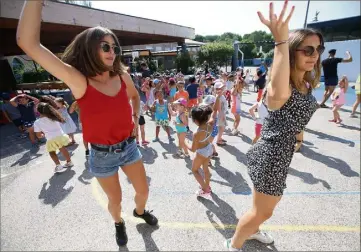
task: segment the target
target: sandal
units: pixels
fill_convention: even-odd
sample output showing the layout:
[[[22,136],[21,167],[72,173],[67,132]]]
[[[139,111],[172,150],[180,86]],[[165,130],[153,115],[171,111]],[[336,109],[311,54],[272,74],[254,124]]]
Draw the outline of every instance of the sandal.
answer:
[[[218,143],[219,142],[215,143],[218,145],[216,146],[225,146],[228,145],[224,142]]]

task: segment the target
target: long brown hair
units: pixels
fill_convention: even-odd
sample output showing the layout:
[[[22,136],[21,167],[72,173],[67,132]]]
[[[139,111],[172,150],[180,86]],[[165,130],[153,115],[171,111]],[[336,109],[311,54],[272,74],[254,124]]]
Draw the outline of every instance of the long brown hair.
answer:
[[[62,56],[62,61],[74,67],[87,77],[94,77],[98,74],[108,71],[110,71],[110,76],[122,75],[126,72],[126,68],[121,61],[121,54],[116,56],[112,67],[110,68],[103,63],[99,56],[99,47],[102,40],[104,36],[108,35],[112,36],[115,42],[116,46],[120,47],[118,39],[113,32],[109,29],[102,27],[99,26],[91,28],[85,30],[76,36],[69,46],[65,50],[64,54]]]
[[[290,35],[289,40],[289,46],[290,68],[290,77],[291,85],[295,87],[297,90],[301,90],[305,83],[298,83],[296,77],[296,65],[295,63],[296,51],[305,39],[309,36],[316,35],[319,37],[321,45],[324,45],[324,41],[323,36],[320,32],[314,29],[306,28],[308,29],[300,29],[296,30]],[[313,89],[317,87],[320,81],[321,71],[321,55],[319,55],[317,62],[314,67],[313,71],[307,71],[304,76],[304,81],[308,82]]]
[[[42,115],[54,121],[61,122],[59,123],[64,123],[65,121],[65,120],[59,112],[48,103],[42,102],[40,102],[37,107],[38,112]]]

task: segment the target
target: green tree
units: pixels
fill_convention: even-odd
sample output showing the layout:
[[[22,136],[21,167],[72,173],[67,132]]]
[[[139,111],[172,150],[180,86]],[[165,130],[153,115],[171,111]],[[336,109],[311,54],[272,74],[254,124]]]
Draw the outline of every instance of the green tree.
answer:
[[[198,53],[198,62],[203,63],[201,62],[207,61],[209,64],[211,68],[216,68],[221,66],[225,66],[230,60],[233,54],[233,46],[224,42],[212,42],[214,43],[209,43],[205,45],[203,45]]]
[[[242,42],[239,44],[239,48],[244,54],[244,59],[251,59],[255,57],[256,57],[256,45],[249,39],[243,39],[239,42]]]
[[[187,74],[190,72],[190,68],[192,68],[195,64],[194,60],[191,57],[188,51],[186,51],[186,52],[178,54],[175,61],[177,69],[179,70],[180,69],[183,74]]]

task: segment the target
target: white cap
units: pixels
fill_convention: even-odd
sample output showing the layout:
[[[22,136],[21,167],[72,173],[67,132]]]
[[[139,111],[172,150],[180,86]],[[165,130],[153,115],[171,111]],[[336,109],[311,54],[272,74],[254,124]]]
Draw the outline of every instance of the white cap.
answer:
[[[215,90],[216,89],[222,88],[226,85],[224,83],[220,81],[216,81],[214,85]]]
[[[215,103],[216,101],[216,97],[212,95],[206,95],[203,100],[201,104],[199,105],[210,105]]]

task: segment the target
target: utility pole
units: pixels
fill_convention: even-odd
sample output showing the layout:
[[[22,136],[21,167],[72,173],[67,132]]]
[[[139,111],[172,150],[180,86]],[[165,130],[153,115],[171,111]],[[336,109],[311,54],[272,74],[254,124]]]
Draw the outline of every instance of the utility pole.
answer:
[[[304,25],[304,28],[307,28],[307,19],[309,10],[310,0],[308,0],[307,4],[306,13]]]

